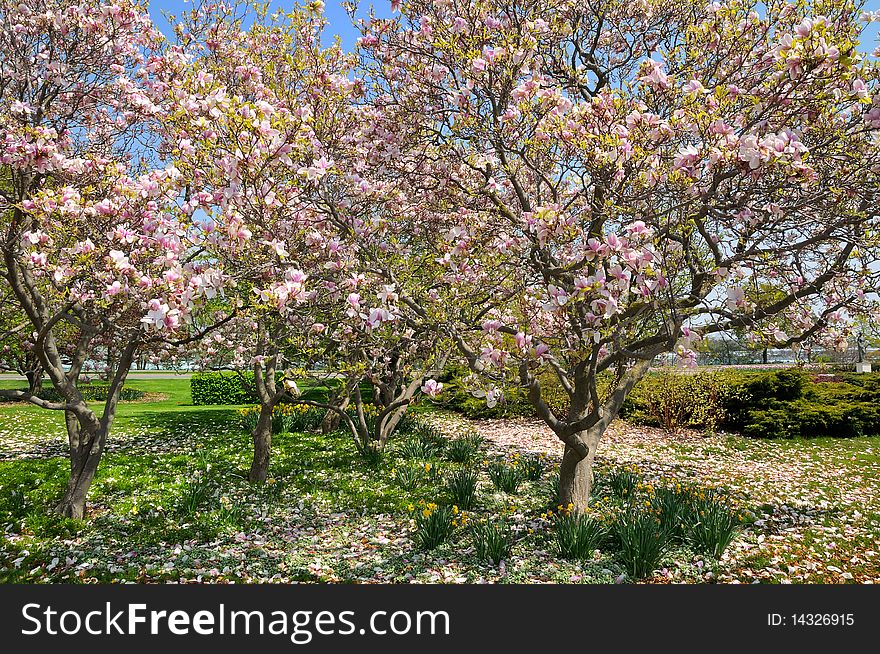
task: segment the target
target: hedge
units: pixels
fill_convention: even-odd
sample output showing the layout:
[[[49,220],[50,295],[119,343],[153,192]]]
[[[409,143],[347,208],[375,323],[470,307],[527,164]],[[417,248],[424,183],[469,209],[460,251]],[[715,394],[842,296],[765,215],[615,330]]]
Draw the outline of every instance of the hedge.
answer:
[[[109,392],[109,384],[83,384],[78,387],[85,401],[103,402],[107,399]],[[142,399],[146,394],[145,392],[137,389],[123,387],[120,391],[120,401],[136,401]],[[37,397],[50,402],[60,402],[64,398],[52,387],[44,389],[37,393]],[[27,391],[27,388],[23,388],[22,391]]]
[[[528,400],[525,393],[517,387],[508,387],[503,390],[503,394],[494,407],[488,407],[485,398],[474,397],[464,380],[470,373],[467,367],[459,366],[448,366],[438,378],[444,385],[443,393],[437,402],[439,405],[462,414],[470,418],[482,418],[487,419],[531,416],[535,415],[534,408]]]
[[[211,372],[194,373],[190,380],[192,400],[194,405],[236,405],[253,403],[256,399],[247,389],[243,383],[242,375],[252,387],[254,377],[252,372]]]
[[[244,371],[240,373],[232,371],[207,371],[193,374],[190,381],[192,400],[194,405],[233,405],[252,404],[258,401],[257,397],[246,389],[253,388],[253,371]],[[333,380],[321,385],[312,385],[302,382],[298,382],[304,398],[326,403]],[[373,393],[372,385],[363,384],[361,389],[364,401],[372,401]],[[283,375],[280,371],[277,375],[277,383],[282,383]]]
[[[811,374],[797,367],[771,371],[714,370],[690,373],[666,369],[649,373],[631,392],[621,411],[621,417],[634,423],[661,427],[670,431],[686,428],[737,431],[749,437],[770,438],[849,437],[863,435],[880,435],[880,373],[861,374],[857,373]],[[468,374],[465,369],[449,369],[443,379],[445,387],[439,403],[473,418],[534,416],[535,412],[522,391],[515,387],[507,389],[497,407],[487,408],[485,401],[470,394],[461,380]],[[560,402],[551,377],[541,381],[548,401],[556,405]]]
[[[678,378],[678,393],[670,393],[667,403],[674,405],[678,402],[693,408],[690,412],[684,410],[680,426],[714,429],[718,427],[756,438],[778,438],[843,437],[880,434],[880,374],[855,374],[813,375],[796,367],[772,372],[735,371],[705,372],[692,375],[677,373],[655,373],[648,376],[634,389],[622,413],[623,417],[634,421],[667,427],[652,408],[657,402],[657,388],[660,375],[667,374]],[[706,389],[713,386],[715,390],[711,395]],[[714,424],[706,417],[714,417]]]

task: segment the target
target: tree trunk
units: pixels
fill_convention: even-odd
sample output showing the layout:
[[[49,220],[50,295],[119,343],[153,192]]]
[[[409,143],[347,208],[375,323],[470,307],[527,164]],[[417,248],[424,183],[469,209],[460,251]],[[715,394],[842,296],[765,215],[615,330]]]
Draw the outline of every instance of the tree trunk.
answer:
[[[321,433],[325,435],[339,429],[343,418],[335,411],[328,409],[321,423]],[[340,409],[345,410],[348,406],[350,402],[350,397],[345,397],[339,405],[338,405]],[[340,398],[336,397],[329,402],[333,404]]]
[[[325,435],[339,429],[341,422],[341,416],[336,412],[328,409],[321,423],[321,433]]]
[[[377,423],[376,427],[377,431],[376,438],[380,450],[384,451],[388,440],[395,430],[400,421],[403,417],[407,409],[406,404],[404,406],[392,412],[392,413],[381,426]]]
[[[572,448],[566,444],[559,474],[560,480],[559,487],[560,493],[559,502],[564,506],[572,505],[572,510],[577,513],[583,513],[586,509],[589,502],[593,481],[593,474],[592,469],[599,440],[602,432],[593,430],[580,433],[582,440],[588,445],[588,455],[583,458]]]
[[[42,392],[43,384],[43,372],[42,367],[38,366],[37,368],[26,371],[25,375],[28,381],[29,389],[30,394],[35,396]]]
[[[68,411],[66,418],[70,448],[70,475],[67,489],[62,499],[55,509],[58,513],[66,517],[81,519],[85,518],[87,509],[86,502],[89,489],[93,481],[102,456],[106,440],[106,434],[101,426],[92,430],[84,430],[74,415]]]
[[[765,348],[762,351],[762,362],[765,366],[768,362],[768,350],[769,349]]]
[[[560,469],[560,492],[559,503],[564,506],[572,505],[572,509],[577,513],[583,513],[586,509],[589,501],[593,480],[592,467],[594,459],[594,449],[590,447],[590,454],[581,460],[578,455],[573,449],[566,445]]]
[[[261,484],[265,483],[268,476],[272,434],[272,416],[274,405],[263,404],[261,408],[257,424],[252,434],[254,446],[253,451],[253,461],[248,477],[251,483]]]

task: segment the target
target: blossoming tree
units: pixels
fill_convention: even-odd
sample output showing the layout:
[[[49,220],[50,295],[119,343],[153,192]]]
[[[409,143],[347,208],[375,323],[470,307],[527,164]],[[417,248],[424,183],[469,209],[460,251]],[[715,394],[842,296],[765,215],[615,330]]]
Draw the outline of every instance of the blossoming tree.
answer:
[[[350,59],[337,44],[324,48],[319,37],[325,22],[317,4],[268,15],[263,8],[245,3],[232,7],[208,5],[186,14],[175,24],[180,54],[191,64],[172,84],[179,108],[167,121],[175,142],[171,153],[192,191],[182,210],[198,216],[207,234],[201,256],[222,266],[232,281],[225,300],[237,317],[201,345],[205,365],[252,371],[252,380],[241,375],[261,407],[253,433],[254,456],[249,479],[262,484],[268,476],[273,409],[296,388],[287,370],[301,364],[313,340],[327,338],[317,315],[345,314],[345,297],[340,289],[355,259],[327,218],[327,207],[319,202],[322,181],[335,166],[330,153],[353,119],[350,98],[360,87],[347,76]],[[328,201],[334,209],[344,202],[344,196]]]
[[[395,152],[376,143],[380,122],[364,105],[364,86],[349,74],[354,60],[337,45],[322,47],[321,34],[326,22],[317,3],[272,14],[246,3],[228,9],[211,5],[185,15],[176,27],[181,55],[192,63],[173,85],[179,109],[169,120],[177,143],[172,156],[194,190],[183,210],[206,214],[205,258],[220,264],[237,286],[228,296],[239,315],[202,344],[210,365],[253,370],[253,392],[261,411],[253,433],[254,457],[249,479],[261,483],[268,475],[272,410],[284,399],[321,406],[346,425],[361,451],[385,443],[432,367],[436,338],[403,325],[394,285],[371,269],[377,257],[365,253],[380,249],[379,260],[390,256],[383,215],[400,196],[381,164]],[[337,390],[327,402],[298,394],[293,370],[298,377],[333,385]],[[380,413],[369,426],[360,387],[367,379],[374,384]],[[383,123],[384,132],[391,135],[392,127]],[[355,418],[345,411],[351,402]]]
[[[840,0],[817,3],[757,2],[573,1],[403,0],[397,18],[365,21],[360,45],[366,73],[374,81],[376,110],[414,118],[421,125],[431,156],[409,176],[428,189],[444,184],[442,197],[429,194],[416,220],[438,254],[425,261],[459,298],[447,311],[446,326],[473,368],[488,380],[487,397],[498,397],[497,385],[518,384],[562,443],[561,500],[582,511],[590,496],[592,464],[601,438],[631,390],[659,354],[674,353],[690,363],[701,337],[740,328],[756,333],[778,346],[789,346],[811,337],[839,343],[853,314],[869,309],[876,256],[877,133],[880,117],[876,62],[857,50],[862,28],[858,3]],[[784,291],[775,302],[755,306],[745,289],[767,282]],[[565,406],[548,406],[541,382],[549,376],[565,392]]]
[[[188,316],[197,301],[214,293],[223,280],[202,263],[188,261],[189,230],[176,216],[179,170],[152,166],[150,141],[157,136],[156,117],[166,111],[163,78],[168,63],[158,52],[161,39],[141,5],[125,0],[115,3],[34,0],[25,2],[0,2],[0,59],[3,73],[0,85],[0,162],[10,175],[0,194],[3,295],[28,322],[18,333],[38,359],[62,400],[49,402],[28,391],[2,390],[0,394],[65,414],[69,443],[70,479],[57,510],[70,517],[84,517],[87,493],[100,461],[115,415],[120,391],[136,353],[147,346],[160,348],[188,325]],[[82,371],[92,363],[98,347],[113,349],[108,395],[100,413],[86,403],[78,386]]]

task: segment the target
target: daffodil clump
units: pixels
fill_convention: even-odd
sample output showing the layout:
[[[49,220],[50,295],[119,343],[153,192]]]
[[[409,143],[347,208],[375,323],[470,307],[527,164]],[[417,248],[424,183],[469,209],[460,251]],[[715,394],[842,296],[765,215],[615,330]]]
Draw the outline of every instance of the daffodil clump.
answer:
[[[438,466],[432,462],[427,461],[425,462],[405,462],[398,466],[392,467],[391,474],[397,485],[406,490],[413,490],[417,487],[423,484],[428,484],[436,481],[440,474]]]
[[[413,490],[422,482],[422,467],[419,465],[406,463],[392,468],[391,473],[392,477],[397,485],[406,490]]]
[[[657,512],[633,504],[620,515],[615,527],[615,535],[620,547],[619,556],[624,563],[629,574],[637,579],[649,576],[658,566],[662,558],[666,553],[670,543],[668,531],[664,526]]]
[[[484,439],[477,433],[471,433],[454,439],[449,442],[445,455],[448,460],[459,463],[469,463],[478,455]]]
[[[566,505],[558,504],[555,513],[552,509],[542,514],[542,518],[552,522],[555,543],[560,556],[567,559],[573,559],[584,560],[592,558],[596,550],[600,549],[607,537],[609,530],[605,522],[591,515],[574,512],[574,505],[570,503]]]
[[[614,469],[608,476],[608,482],[611,489],[614,494],[622,499],[626,499],[630,497],[637,488],[641,480],[641,472],[637,466],[630,465]]]
[[[747,519],[745,513],[726,497],[717,491],[704,489],[691,495],[683,520],[684,528],[684,540],[696,551],[718,559],[736,536]]]
[[[476,556],[482,560],[488,560],[496,566],[509,557],[516,540],[515,535],[510,522],[506,515],[498,517],[489,517],[473,522],[470,532]]]
[[[662,480],[655,484],[634,476],[639,472],[631,468],[617,471],[618,482],[611,484],[612,489],[622,502],[614,520],[613,532],[620,546],[620,557],[626,565],[629,573],[636,577],[647,576],[652,572],[669,549],[676,546],[687,547],[697,553],[719,558],[738,533],[747,517],[746,513],[722,492],[716,489],[684,484],[674,479]]]
[[[441,505],[431,502],[420,501],[417,505],[409,504],[408,509],[412,513],[415,524],[413,539],[418,548],[424,550],[432,550],[448,540],[454,529],[467,523],[469,518],[466,513],[461,511],[456,505]]]
[[[541,453],[539,454],[528,454],[520,459],[522,470],[522,475],[525,480],[532,481],[538,481],[540,480],[549,464],[547,454]]]
[[[477,471],[469,468],[458,468],[449,473],[446,479],[446,489],[452,501],[459,506],[465,509],[470,509],[475,505],[477,500],[478,480],[479,480]]]
[[[305,431],[313,430],[320,426],[326,411],[320,408],[299,404],[282,403],[275,406],[272,412],[272,429],[274,433]],[[255,428],[260,414],[261,409],[258,405],[238,409],[237,412],[244,428],[250,431]]]
[[[407,459],[422,460],[426,460],[435,458],[437,454],[437,449],[432,442],[416,437],[412,436],[401,442],[399,449],[400,456]]]
[[[511,494],[516,492],[520,484],[523,480],[523,470],[520,459],[520,455],[517,453],[512,456],[505,459],[489,462],[487,469],[488,475],[495,488],[499,491]]]

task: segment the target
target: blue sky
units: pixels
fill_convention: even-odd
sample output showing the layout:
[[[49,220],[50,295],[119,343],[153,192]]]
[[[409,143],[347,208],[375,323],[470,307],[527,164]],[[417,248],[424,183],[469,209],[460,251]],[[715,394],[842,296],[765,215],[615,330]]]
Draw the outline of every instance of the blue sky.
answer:
[[[328,34],[337,35],[341,38],[343,46],[347,49],[352,49],[359,33],[351,26],[349,17],[343,9],[339,0],[325,0],[326,4],[325,12],[328,22]],[[192,4],[177,0],[150,0],[150,12],[157,26],[167,33],[168,23],[162,17],[162,12],[177,13],[183,8],[190,8]],[[390,0],[378,0],[372,3],[378,16],[387,17],[391,15],[390,6]],[[288,8],[294,4],[293,0],[273,0],[272,8]],[[368,15],[371,2],[361,2],[360,15]],[[876,1],[880,6],[880,0]]]
[[[325,0],[326,4],[325,12],[329,23],[328,34],[340,36],[343,46],[348,49],[352,48],[358,35],[355,29],[351,26],[349,18],[338,0]],[[164,31],[169,27],[167,23],[162,17],[162,11],[174,13],[190,5],[180,0],[152,0],[150,4],[150,12],[158,27]],[[371,4],[375,9],[376,14],[380,16],[390,16],[390,0],[378,0],[372,3],[361,2],[361,14],[367,15]],[[874,23],[868,27],[863,44],[863,50],[871,50],[878,45],[876,41],[880,28],[880,24]],[[864,9],[872,11],[880,11],[880,0],[868,0]],[[273,7],[282,8],[292,6],[293,0],[273,0]]]

